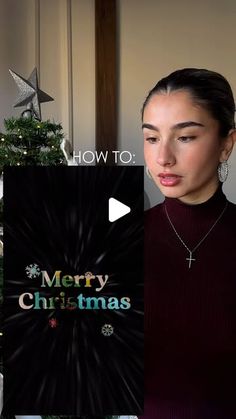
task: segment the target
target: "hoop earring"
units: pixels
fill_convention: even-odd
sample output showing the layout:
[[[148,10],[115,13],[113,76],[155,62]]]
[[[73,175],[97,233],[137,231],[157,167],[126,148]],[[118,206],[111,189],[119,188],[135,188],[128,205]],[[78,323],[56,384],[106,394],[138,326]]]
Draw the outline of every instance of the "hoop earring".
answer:
[[[229,169],[228,168],[228,162],[226,161],[219,163],[218,168],[218,175],[219,181],[223,183],[224,182],[225,182],[228,176]]]
[[[149,179],[152,179],[152,177],[149,170],[148,166],[146,166],[146,173]]]

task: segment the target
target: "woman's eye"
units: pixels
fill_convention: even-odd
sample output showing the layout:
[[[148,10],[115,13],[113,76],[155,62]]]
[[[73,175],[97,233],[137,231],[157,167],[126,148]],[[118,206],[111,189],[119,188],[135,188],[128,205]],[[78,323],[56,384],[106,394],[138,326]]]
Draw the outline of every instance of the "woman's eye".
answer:
[[[146,138],[146,141],[152,144],[156,143],[158,140],[157,138],[153,137],[150,137]]]
[[[179,141],[184,142],[186,143],[191,141],[195,139],[197,137],[195,136],[182,136],[178,138]]]

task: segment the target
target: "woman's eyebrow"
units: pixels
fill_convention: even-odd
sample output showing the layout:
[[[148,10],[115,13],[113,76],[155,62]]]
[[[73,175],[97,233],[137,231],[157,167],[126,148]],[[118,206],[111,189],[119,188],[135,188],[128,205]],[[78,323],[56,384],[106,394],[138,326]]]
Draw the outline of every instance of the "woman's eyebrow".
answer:
[[[201,127],[205,127],[204,125],[198,122],[192,121],[186,121],[184,122],[180,122],[176,124],[171,127],[172,130],[185,128],[188,127],[195,127],[193,126]],[[159,131],[159,129],[157,126],[147,123],[143,123],[142,125],[142,129],[144,129],[144,128],[156,131]]]
[[[151,124],[147,123],[143,123],[142,125],[142,129],[144,129],[144,128],[156,131],[159,131],[158,127],[155,126]]]
[[[204,125],[198,122],[192,121],[185,121],[187,122],[182,122],[178,123],[171,127],[171,129],[179,129],[189,127],[196,126],[200,127],[204,127]]]

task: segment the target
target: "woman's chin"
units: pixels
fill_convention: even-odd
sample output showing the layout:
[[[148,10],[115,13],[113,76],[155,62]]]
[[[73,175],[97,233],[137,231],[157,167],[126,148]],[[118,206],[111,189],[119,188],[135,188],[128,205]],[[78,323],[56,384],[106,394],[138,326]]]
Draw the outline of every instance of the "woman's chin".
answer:
[[[179,198],[183,195],[183,191],[182,194],[178,187],[166,187],[162,185],[161,184],[156,182],[156,185],[160,191],[165,197],[170,198]]]

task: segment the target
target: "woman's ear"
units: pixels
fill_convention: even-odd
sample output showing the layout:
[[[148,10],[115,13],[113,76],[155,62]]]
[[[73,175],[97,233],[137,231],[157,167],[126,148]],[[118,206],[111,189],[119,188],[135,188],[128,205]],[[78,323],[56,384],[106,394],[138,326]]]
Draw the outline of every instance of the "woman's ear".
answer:
[[[234,145],[236,141],[236,129],[231,129],[228,134],[226,138],[223,140],[222,145],[222,149],[220,157],[220,162],[227,161],[233,149]]]

